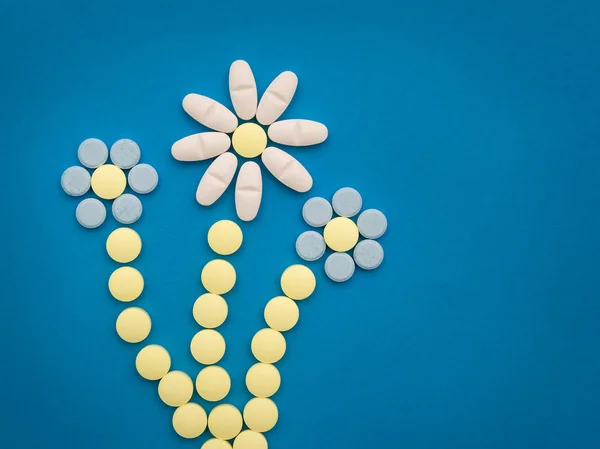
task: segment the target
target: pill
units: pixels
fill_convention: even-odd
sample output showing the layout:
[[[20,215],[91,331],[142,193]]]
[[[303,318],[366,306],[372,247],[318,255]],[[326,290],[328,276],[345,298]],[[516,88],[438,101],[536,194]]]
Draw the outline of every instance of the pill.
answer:
[[[352,217],[359,213],[362,206],[362,198],[358,191],[349,187],[345,187],[338,190],[334,195],[332,201],[333,208],[338,215],[345,217]]]
[[[138,164],[131,169],[128,175],[128,182],[132,190],[139,194],[145,194],[149,193],[155,189],[158,183],[158,175],[155,169],[151,166],[147,164]]]
[[[325,198],[319,197],[313,197],[306,201],[303,207],[302,212],[303,217],[307,224],[314,227],[323,227],[331,220],[333,213],[332,206]]]
[[[270,300],[265,307],[264,314],[265,321],[270,328],[282,332],[287,331],[294,327],[297,323],[299,318],[299,309],[296,302],[284,296],[279,296]]]
[[[312,271],[306,266],[297,264],[289,267],[285,270],[281,277],[280,284],[285,295],[290,298],[296,300],[301,300],[305,299],[312,294],[316,286],[316,279]]]
[[[233,449],[268,449],[268,445],[266,439],[261,433],[250,430],[244,430],[236,437],[233,443]]]
[[[204,267],[201,273],[201,281],[205,289],[214,294],[222,295],[230,291],[236,283],[236,273],[234,267],[228,262],[224,260],[216,259],[207,263]]]
[[[113,272],[110,277],[108,283],[109,290],[112,296],[116,299],[123,302],[129,302],[138,298],[142,293],[144,286],[144,281],[143,277],[139,271],[132,267],[120,267]]]
[[[247,161],[241,167],[237,178],[235,192],[235,199],[236,211],[239,218],[244,221],[252,221],[256,216],[260,207],[262,195],[262,177],[260,167],[258,164],[252,161]]]
[[[213,438],[208,440],[202,445],[201,449],[232,449],[232,448],[231,444],[227,441],[215,438]]]
[[[346,253],[337,252],[332,254],[326,259],[325,266],[325,273],[330,279],[336,282],[344,282],[351,278],[355,270],[355,264],[353,258]]]
[[[237,158],[233,153],[228,152],[219,156],[213,161],[204,174],[201,179],[196,194],[196,198],[199,203],[204,206],[208,206],[214,203],[224,192],[230,184],[237,169]]]
[[[243,415],[244,421],[250,429],[256,432],[266,432],[272,429],[278,421],[278,409],[274,402],[268,398],[254,398],[247,402],[244,408]]]
[[[280,360],[286,352],[286,343],[285,339],[281,333],[275,330],[269,328],[265,328],[258,331],[254,336],[251,343],[251,350],[255,358],[259,361],[265,363],[274,363]]]
[[[84,227],[90,229],[97,228],[105,221],[106,215],[106,208],[98,199],[92,198],[88,198],[81,201],[76,208],[76,220]]]
[[[83,141],[78,148],[78,158],[83,166],[94,169],[104,164],[108,158],[108,149],[105,143],[98,139],[94,138],[90,138]]]
[[[262,127],[254,123],[244,123],[235,130],[232,137],[232,145],[235,151],[242,157],[251,158],[259,156],[266,149],[267,139],[267,135]]]
[[[190,116],[203,125],[213,130],[225,133],[230,133],[234,131],[238,125],[238,119],[230,110],[218,102],[205,96],[196,94],[187,94],[183,101],[183,108]]]
[[[116,322],[116,330],[119,336],[125,341],[129,343],[137,343],[142,341],[149,335],[151,328],[151,321],[150,317],[146,311],[137,307],[131,307],[122,311],[119,315]]]
[[[172,423],[174,429],[179,436],[189,439],[195,438],[201,435],[205,430],[207,426],[207,415],[204,409],[199,404],[189,402],[178,407],[173,414]]]
[[[281,383],[281,377],[277,368],[271,364],[259,362],[253,365],[248,371],[246,375],[246,386],[251,394],[257,397],[270,397],[278,391]]]
[[[358,243],[355,248],[353,254],[356,265],[365,270],[371,270],[377,268],[382,263],[384,256],[384,252],[382,246],[376,241],[367,239]]]
[[[122,194],[125,189],[127,182],[124,172],[118,167],[114,165],[106,164],[97,168],[93,173],[91,177],[91,186],[95,194],[99,197],[105,199],[113,199]]]
[[[122,194],[112,202],[112,211],[113,215],[118,222],[124,224],[131,224],[137,221],[141,217],[143,209],[141,201],[135,196],[131,194]]]
[[[135,166],[139,162],[141,155],[141,151],[137,143],[129,139],[120,139],[111,146],[110,152],[110,156],[112,163],[122,169],[129,169]]]
[[[73,166],[66,169],[61,176],[61,186],[68,195],[77,197],[83,195],[89,191],[91,183],[91,177],[89,173],[85,168],[78,166]]]
[[[212,329],[204,329],[197,333],[193,338],[190,345],[190,349],[194,359],[203,364],[210,365],[218,362],[224,355],[226,348],[226,344],[224,339],[220,333]]]
[[[231,385],[230,377],[226,370],[218,366],[207,366],[200,371],[196,379],[196,389],[199,395],[204,399],[211,402],[216,402],[225,398],[229,392]]]
[[[137,232],[130,228],[121,227],[115,230],[108,236],[106,243],[106,248],[109,255],[115,261],[122,263],[128,263],[134,260],[140,254],[142,246],[142,241]]]
[[[195,161],[199,161],[213,158],[225,152],[230,148],[231,140],[227,134],[218,132],[204,132],[184,137],[173,144],[171,150],[172,155],[176,160],[188,162]]]
[[[260,100],[256,113],[256,118],[259,123],[263,125],[270,125],[281,116],[291,101],[295,93],[298,83],[298,78],[292,71],[285,71],[278,75],[270,84]]]
[[[212,225],[208,232],[208,242],[211,249],[218,254],[223,255],[230,255],[236,252],[242,244],[243,236],[241,228],[234,222],[230,220],[220,220]]]
[[[290,120],[284,120],[276,122],[269,126],[268,131],[268,137],[276,143],[293,146],[307,146],[321,143],[327,139],[328,131],[326,126],[316,121],[300,119],[292,119]]]
[[[325,252],[326,246],[323,236],[315,231],[306,231],[297,238],[295,246],[297,254],[303,259],[307,261],[315,261],[322,257]]]
[[[192,380],[187,374],[181,371],[170,371],[163,377],[161,379],[158,386],[158,393],[161,400],[166,404],[173,407],[178,407],[189,402],[193,394],[193,390],[194,388]]]
[[[136,369],[142,378],[149,380],[158,380],[165,376],[169,371],[171,364],[171,358],[167,350],[160,345],[152,344],[141,349],[136,357]]]
[[[228,307],[226,301],[221,296],[210,293],[205,293],[196,300],[193,307],[193,315],[196,322],[204,328],[215,328],[221,325],[225,320],[228,314]]]
[[[359,235],[357,226],[353,221],[345,217],[336,217],[327,224],[324,229],[324,238],[327,245],[333,250],[339,252],[344,252],[353,248],[357,243]]]
[[[235,438],[241,431],[243,423],[242,416],[239,410],[231,404],[221,404],[212,409],[208,417],[208,427],[213,436],[222,440],[229,440]],[[217,446],[214,446],[214,449],[221,449]]]
[[[274,147],[268,147],[262,154],[261,158],[265,166],[269,171],[275,177],[286,186],[298,192],[307,192],[312,186],[313,182],[312,178],[306,169],[294,158],[285,152]]]
[[[237,115],[244,120],[249,120],[253,118],[256,112],[258,99],[255,79],[252,71],[248,63],[242,60],[236,60],[231,64],[229,74],[229,88],[232,104]]]
[[[384,214],[378,210],[374,209],[367,209],[360,214],[357,221],[358,230],[362,236],[368,239],[375,239],[381,237],[385,232],[387,228],[387,220]]]

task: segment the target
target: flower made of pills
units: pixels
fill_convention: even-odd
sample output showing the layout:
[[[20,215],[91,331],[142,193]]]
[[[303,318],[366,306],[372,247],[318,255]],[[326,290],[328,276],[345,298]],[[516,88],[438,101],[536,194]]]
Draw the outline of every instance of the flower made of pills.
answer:
[[[204,132],[184,137],[172,145],[172,156],[179,161],[199,161],[217,157],[208,168],[200,181],[196,194],[197,201],[204,206],[212,205],[224,192],[232,181],[238,167],[238,158],[231,152],[227,152],[231,145],[238,155],[250,159],[260,156],[267,170],[284,185],[298,192],[307,192],[312,186],[312,178],[306,169],[294,158],[286,152],[271,146],[267,147],[268,139],[279,144],[294,146],[307,146],[322,143],[329,135],[325,125],[311,120],[295,119],[275,121],[282,115],[294,96],[298,82],[297,76],[291,71],[282,72],[270,84],[259,102],[254,75],[248,63],[242,60],[237,60],[231,64],[229,75],[229,88],[231,99],[236,115],[223,105],[212,99],[198,94],[188,94],[183,101],[183,108],[194,119],[215,132]],[[242,221],[251,221],[257,216],[262,197],[262,178],[260,166],[251,160],[242,164],[236,181],[235,200],[237,215]],[[246,122],[239,125],[238,117]],[[258,123],[250,122],[255,118]],[[266,133],[263,127],[269,127]]]
[[[61,186],[68,195],[78,197],[85,195],[91,188],[96,196],[104,200],[112,200],[112,213],[116,220],[120,223],[129,225],[137,221],[143,212],[142,203],[138,197],[130,193],[124,193],[128,184],[132,191],[138,194],[147,194],[154,190],[158,182],[158,175],[155,169],[147,164],[140,164],[141,151],[137,143],[129,139],[121,139],[114,143],[110,150],[110,157],[112,164],[105,164],[109,157],[109,151],[105,143],[95,138],[89,138],[81,143],[78,150],[78,159],[83,166],[73,166],[66,169],[63,173],[61,179]],[[89,229],[98,228],[106,219],[106,207],[98,198],[84,198],[76,208],[76,219],[84,227]],[[93,170],[91,176],[88,169]],[[129,170],[127,176],[124,170]]]
[[[383,235],[387,228],[387,219],[383,213],[375,209],[367,209],[358,215],[362,207],[362,197],[354,188],[344,187],[335,193],[330,204],[327,199],[320,197],[311,198],[303,206],[302,213],[304,220],[311,226],[317,228],[323,228],[323,233],[312,231],[307,231],[301,234],[296,241],[296,251],[301,258],[307,261],[316,261],[324,255],[327,247],[333,251],[327,258],[325,262],[325,272],[330,279],[336,282],[343,282],[349,279],[354,273],[356,265],[365,270],[372,270],[376,268],[382,263],[384,255],[382,246],[375,240]],[[356,224],[351,218],[359,215]],[[352,256],[346,253],[353,250]],[[333,219],[334,211],[338,216]]]

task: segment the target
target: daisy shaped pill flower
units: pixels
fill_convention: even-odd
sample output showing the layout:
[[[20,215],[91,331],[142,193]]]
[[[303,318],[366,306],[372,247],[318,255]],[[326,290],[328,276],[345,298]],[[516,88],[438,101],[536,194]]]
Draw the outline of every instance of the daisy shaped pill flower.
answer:
[[[267,170],[284,185],[298,192],[307,192],[312,186],[312,178],[303,165],[285,151],[268,145],[268,140],[279,144],[293,146],[307,146],[321,143],[328,137],[328,131],[325,125],[311,120],[295,119],[277,121],[290,103],[296,91],[298,79],[294,72],[284,71],[273,80],[259,101],[255,79],[249,64],[241,59],[232,63],[229,73],[229,91],[235,114],[222,104],[205,96],[192,93],[183,98],[183,108],[192,118],[213,131],[190,135],[175,142],[172,147],[172,155],[176,160],[190,162],[215,158],[201,179],[196,194],[197,201],[204,206],[212,205],[225,191],[233,179],[238,168],[238,159],[234,153],[228,151],[231,146],[239,156],[249,159],[260,157]],[[243,163],[239,171],[235,188],[235,200],[237,216],[244,221],[251,221],[257,216],[262,197],[262,176],[260,166],[252,160]],[[250,122],[255,118],[258,123]],[[245,122],[240,124],[238,118]],[[267,133],[263,127],[268,127]]]

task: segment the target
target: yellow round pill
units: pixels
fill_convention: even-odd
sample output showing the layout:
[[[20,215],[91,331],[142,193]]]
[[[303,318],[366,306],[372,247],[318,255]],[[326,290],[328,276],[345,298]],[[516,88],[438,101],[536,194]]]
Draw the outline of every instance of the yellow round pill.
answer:
[[[358,241],[359,233],[357,226],[351,219],[344,217],[336,217],[327,223],[324,229],[324,239],[326,243],[333,251],[340,252],[344,252],[348,251],[354,247]]]
[[[281,277],[281,287],[286,296],[295,300],[303,300],[312,294],[316,286],[316,280],[312,271],[307,267],[303,265],[292,265],[285,270]]]
[[[193,383],[190,377],[186,373],[179,371],[169,371],[160,381],[158,387],[158,394],[162,401],[166,404],[173,407],[178,407],[188,402],[191,398],[193,394]]]
[[[265,363],[255,363],[248,371],[246,375],[246,386],[251,394],[257,397],[269,397],[276,393],[280,387],[281,381],[280,373],[274,365]]]
[[[190,349],[193,356],[197,361],[203,364],[210,365],[218,362],[223,356],[225,352],[226,346],[225,340],[219,332],[211,329],[206,329],[197,333],[193,338],[190,345]]]
[[[104,199],[114,199],[121,195],[125,189],[126,185],[126,177],[122,169],[114,165],[106,164],[97,168],[93,173],[91,177],[91,185],[92,189],[97,196]]]
[[[226,370],[218,366],[208,366],[200,371],[196,379],[196,389],[199,395],[204,399],[208,401],[215,402],[219,401],[225,398],[229,392],[231,385],[230,377]]]
[[[267,304],[264,311],[264,318],[270,328],[281,332],[286,331],[294,327],[298,321],[299,317],[299,309],[296,302],[284,296],[279,296],[270,300]]]
[[[228,314],[228,307],[226,302],[222,296],[210,293],[206,293],[199,297],[194,304],[193,309],[193,315],[196,322],[205,328],[215,328],[221,325],[225,320]]]
[[[143,309],[136,307],[131,307],[122,311],[119,315],[116,322],[116,330],[119,336],[125,341],[129,343],[136,343],[140,342],[146,338],[150,332],[151,328],[151,319],[148,313]]]
[[[229,292],[235,284],[236,280],[236,273],[234,267],[227,261],[219,259],[215,259],[207,263],[204,267],[201,274],[201,281],[205,289],[211,293],[220,295]]]
[[[172,422],[174,428],[177,434],[184,438],[188,438],[189,439],[198,437],[204,432],[207,426],[207,415],[204,409],[198,404],[188,402],[176,409],[173,415]]]
[[[271,399],[265,398],[252,398],[246,405],[243,412],[244,421],[250,429],[256,432],[266,432],[272,429],[275,425],[278,419],[278,410],[276,405]]]
[[[280,360],[285,353],[286,347],[286,343],[285,339],[281,333],[268,327],[257,332],[254,336],[251,343],[251,349],[255,358],[261,362],[266,363],[274,363]]]
[[[144,280],[140,272],[134,268],[130,267],[120,267],[111,274],[108,284],[110,292],[115,299],[124,302],[129,302],[138,298],[142,292],[144,287]]]
[[[267,439],[260,433],[250,430],[245,430],[238,435],[235,439],[233,445],[233,449],[268,449]]]
[[[208,242],[211,249],[219,255],[230,255],[236,252],[242,244],[243,236],[241,228],[234,222],[230,220],[220,220],[212,225],[208,232]]]
[[[141,238],[137,232],[130,228],[121,227],[115,230],[108,236],[106,243],[106,248],[109,255],[115,261],[122,263],[127,263],[133,261],[141,253],[142,243]]]
[[[267,144],[267,135],[262,127],[254,123],[244,123],[236,128],[232,137],[232,144],[234,149],[239,155],[248,158],[258,157],[265,149]]]
[[[230,443],[226,441],[220,439],[214,438],[208,440],[202,445],[201,449],[232,449],[232,447]]]
[[[171,359],[167,350],[160,345],[152,344],[141,349],[136,358],[135,362],[138,373],[144,378],[148,380],[159,380],[167,374],[171,365]]]
[[[222,404],[213,408],[208,417],[208,427],[213,436],[223,440],[229,440],[235,438],[241,431],[243,423],[242,416],[239,410],[231,404]]]

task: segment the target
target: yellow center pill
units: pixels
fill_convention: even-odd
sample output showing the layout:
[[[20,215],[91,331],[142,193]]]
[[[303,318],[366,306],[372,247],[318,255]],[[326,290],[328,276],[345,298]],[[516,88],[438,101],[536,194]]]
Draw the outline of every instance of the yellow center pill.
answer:
[[[286,331],[294,327],[298,321],[299,317],[299,309],[296,303],[292,300],[284,296],[280,296],[272,299],[266,305],[264,312],[264,318],[269,327],[280,332]]]
[[[144,280],[140,272],[134,268],[130,267],[120,267],[111,274],[108,284],[110,292],[115,299],[125,302],[129,302],[134,300],[139,297],[143,290],[144,286]]]
[[[228,314],[228,307],[226,302],[222,296],[210,293],[206,293],[199,297],[194,304],[193,309],[193,315],[196,322],[205,328],[215,328],[221,325],[225,320]]]
[[[316,286],[316,280],[312,271],[307,267],[303,265],[292,265],[285,270],[281,277],[281,287],[286,296],[295,300],[303,300],[312,294]]]
[[[211,293],[220,295],[229,292],[235,284],[236,280],[236,273],[234,267],[228,262],[224,260],[216,259],[207,263],[204,267],[201,274],[201,280],[204,287],[207,290]]]
[[[152,344],[141,349],[136,358],[135,362],[138,373],[144,378],[148,380],[159,380],[167,374],[171,365],[171,359],[167,350],[160,345]]]
[[[219,332],[211,329],[206,329],[197,333],[192,339],[190,347],[193,357],[200,363],[208,365],[216,363],[223,357],[226,347],[225,340]]]
[[[244,421],[250,429],[256,432],[266,432],[272,429],[275,425],[278,419],[278,410],[276,405],[271,399],[265,398],[252,398],[246,405],[243,412]]]
[[[235,438],[240,433],[243,423],[242,416],[239,410],[235,407],[229,404],[223,404],[215,407],[210,413],[208,419],[208,427],[213,436],[223,440],[229,440]]]
[[[220,220],[211,226],[208,232],[208,242],[211,249],[219,255],[230,255],[236,252],[241,246],[243,238],[242,230],[235,222],[228,220]]]
[[[220,439],[214,438],[208,440],[202,445],[201,449],[232,449],[232,447],[230,443],[226,441]]]
[[[238,435],[235,439],[233,445],[233,449],[268,449],[267,439],[260,433],[250,430],[245,430]]]
[[[280,373],[274,365],[265,363],[255,363],[248,371],[246,375],[246,386],[251,394],[257,397],[269,397],[276,393],[280,387],[281,381]]]
[[[126,185],[126,177],[123,171],[118,166],[107,164],[99,167],[94,171],[91,177],[91,186],[95,194],[99,197],[105,199],[114,199],[121,195],[125,189]]]
[[[325,227],[324,232],[324,239],[326,243],[333,251],[340,252],[346,252],[353,248],[357,243],[359,236],[359,232],[357,226],[351,219],[344,217],[336,217],[329,222]]]
[[[179,371],[171,371],[164,376],[160,381],[158,387],[158,394],[162,401],[166,404],[173,407],[178,407],[186,403],[191,399],[193,392],[193,383],[190,377],[186,373]]]
[[[109,255],[112,259],[120,263],[127,263],[133,261],[140,254],[142,246],[142,242],[140,237],[137,232],[130,228],[121,227],[115,230],[108,236],[106,243],[106,248]]]
[[[268,327],[257,332],[254,336],[251,343],[251,349],[255,358],[261,362],[266,363],[274,363],[280,360],[286,352],[286,343],[285,339],[281,333]]]
[[[226,370],[218,366],[208,366],[200,371],[196,379],[196,389],[201,397],[207,401],[216,402],[225,398],[229,392],[231,385],[230,377]]]
[[[151,321],[150,317],[146,311],[137,307],[131,307],[122,311],[119,315],[116,322],[116,330],[119,336],[125,341],[129,343],[136,343],[140,342],[146,338],[150,332],[151,328]]]
[[[267,136],[262,127],[254,123],[244,123],[235,129],[232,138],[232,144],[234,149],[239,155],[248,158],[258,157],[265,149],[267,144]]]
[[[173,415],[172,422],[174,428],[177,434],[184,438],[188,438],[189,439],[198,437],[204,432],[207,426],[207,415],[204,409],[198,404],[188,402],[176,409]]]

